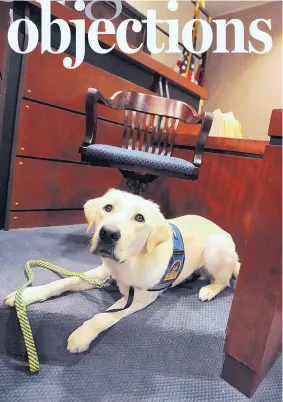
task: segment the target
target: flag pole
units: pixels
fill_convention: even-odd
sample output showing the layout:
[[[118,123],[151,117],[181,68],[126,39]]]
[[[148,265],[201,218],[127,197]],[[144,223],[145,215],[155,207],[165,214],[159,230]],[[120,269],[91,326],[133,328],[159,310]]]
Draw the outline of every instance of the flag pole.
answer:
[[[194,28],[192,34],[192,42],[194,48],[196,44],[197,35],[198,21],[196,21],[194,25]],[[187,79],[189,72],[191,64],[192,54],[192,52],[191,51],[188,55],[185,76]],[[199,11],[200,3],[205,3],[201,0],[197,0],[194,14],[194,18],[192,18],[196,20],[199,19]]]
[[[200,86],[204,86],[205,78],[205,73],[208,57],[210,53],[210,49],[208,49],[204,54],[201,68],[199,80],[199,84]],[[212,19],[211,15],[210,17],[209,15],[208,22],[211,26]]]

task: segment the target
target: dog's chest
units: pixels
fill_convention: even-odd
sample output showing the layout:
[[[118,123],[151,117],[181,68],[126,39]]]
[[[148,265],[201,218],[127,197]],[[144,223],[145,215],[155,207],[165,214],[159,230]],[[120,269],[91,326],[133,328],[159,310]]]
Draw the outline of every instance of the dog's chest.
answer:
[[[128,263],[126,262],[118,265],[110,263],[109,268],[114,279],[120,284],[128,286],[132,286],[137,287],[143,289],[147,289],[153,286],[158,283],[164,272],[164,268],[155,266],[151,263],[144,263],[142,264],[135,262]]]

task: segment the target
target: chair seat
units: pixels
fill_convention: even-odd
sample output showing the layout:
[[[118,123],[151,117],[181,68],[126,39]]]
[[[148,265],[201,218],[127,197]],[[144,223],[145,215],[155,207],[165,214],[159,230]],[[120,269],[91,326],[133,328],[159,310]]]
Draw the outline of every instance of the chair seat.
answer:
[[[156,175],[166,175],[171,177],[192,179],[194,177],[196,168],[193,164],[185,160],[178,158],[149,153],[141,151],[120,148],[108,145],[95,144],[87,147],[84,153],[86,161],[92,165],[108,167],[115,167],[124,170],[136,171]]]

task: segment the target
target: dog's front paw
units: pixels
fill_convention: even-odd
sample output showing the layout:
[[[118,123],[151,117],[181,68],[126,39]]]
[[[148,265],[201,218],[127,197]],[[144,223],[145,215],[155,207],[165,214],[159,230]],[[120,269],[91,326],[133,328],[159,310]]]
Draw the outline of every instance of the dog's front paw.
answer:
[[[24,290],[23,295],[23,302],[26,306],[33,303],[38,301],[42,301],[46,300],[47,296],[44,291],[44,290],[43,286],[38,286],[34,287],[30,287]],[[15,302],[16,291],[5,297],[4,302],[7,305],[14,308]]]
[[[72,353],[80,353],[86,351],[89,347],[92,341],[96,338],[98,334],[94,334],[91,330],[86,324],[83,324],[83,325],[73,332],[68,339],[68,341],[67,350],[71,352]]]
[[[202,301],[209,301],[213,299],[217,294],[209,285],[201,288],[199,292],[199,299]]]

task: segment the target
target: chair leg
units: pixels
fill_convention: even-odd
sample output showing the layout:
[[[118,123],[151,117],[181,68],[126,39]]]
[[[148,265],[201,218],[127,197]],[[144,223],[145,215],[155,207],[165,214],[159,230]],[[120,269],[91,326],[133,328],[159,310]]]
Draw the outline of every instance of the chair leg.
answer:
[[[126,184],[129,190],[134,192],[135,195],[140,195],[148,190],[148,184],[151,183],[159,177],[151,174],[138,174],[133,172],[120,170],[121,173],[126,181]]]
[[[134,190],[134,194],[136,195],[140,195],[142,191],[143,192],[147,190],[148,186],[147,182],[143,181],[142,182],[138,179],[128,179],[127,184],[127,185],[130,190]]]

